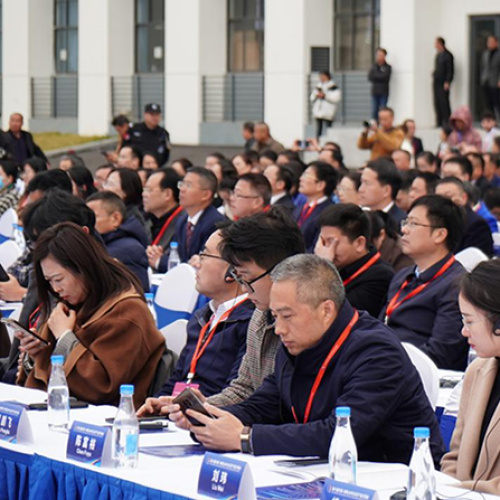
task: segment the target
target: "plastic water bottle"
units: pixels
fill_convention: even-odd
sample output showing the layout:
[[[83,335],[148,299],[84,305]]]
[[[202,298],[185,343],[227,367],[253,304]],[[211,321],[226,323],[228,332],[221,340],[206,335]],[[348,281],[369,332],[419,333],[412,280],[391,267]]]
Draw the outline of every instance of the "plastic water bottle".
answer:
[[[18,225],[19,224],[12,224],[13,229],[12,232],[12,237],[11,239],[18,245],[23,253],[26,247],[26,244],[23,232],[23,227]]]
[[[112,432],[112,458],[115,467],[123,467],[136,468],[138,461],[138,450],[139,426],[133,403],[134,385],[121,385],[120,390],[121,398],[118,410],[114,420]]]
[[[414,437],[415,441],[414,448],[409,467],[409,477],[407,495],[407,500],[436,500],[436,495],[435,491],[436,487],[434,471],[434,465],[429,446],[430,431],[428,427],[416,427],[414,430]]]
[[[145,298],[149,309],[155,321],[155,324],[157,321],[157,316],[156,311],[154,305],[154,293],[145,293]]]
[[[51,358],[52,367],[48,385],[48,424],[50,429],[58,431],[63,431],[67,430],[69,422],[69,391],[63,367],[64,361],[64,356],[60,355],[53,355]]]
[[[336,481],[340,481],[345,483],[356,484],[357,454],[357,450],[354,438],[351,430],[350,421],[351,412],[349,407],[336,407],[336,427],[331,441],[329,453],[329,463],[330,477]]]
[[[178,243],[176,242],[171,242],[170,245],[170,250],[168,264],[168,270],[170,270],[180,264],[180,259],[178,251]]]

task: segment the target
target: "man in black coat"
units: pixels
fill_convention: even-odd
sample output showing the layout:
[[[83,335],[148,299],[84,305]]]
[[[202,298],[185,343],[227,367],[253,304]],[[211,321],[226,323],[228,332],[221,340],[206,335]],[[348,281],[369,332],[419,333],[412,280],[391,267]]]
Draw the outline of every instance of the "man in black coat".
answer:
[[[28,158],[37,157],[46,162],[48,161],[45,155],[39,146],[34,142],[32,134],[29,132],[22,130],[23,122],[23,115],[19,113],[14,113],[10,116],[9,123],[9,130],[4,134],[4,138],[6,145],[6,149],[21,166]]]
[[[435,62],[435,68],[433,74],[433,82],[434,104],[436,116],[436,127],[442,127],[448,124],[451,113],[449,98],[450,87],[454,74],[454,59],[452,53],[445,47],[445,41],[442,37],[438,37],[435,42],[435,47],[437,51]]]
[[[388,289],[395,272],[390,265],[382,261],[380,254],[375,248],[369,246],[370,234],[370,221],[367,214],[359,206],[352,204],[343,204],[328,207],[320,214],[319,223],[321,228],[320,235],[315,250],[315,254],[333,263],[339,271],[350,304],[358,310],[365,310],[374,317],[378,317],[385,303]]]
[[[409,463],[413,447],[413,428],[419,424],[431,428],[431,451],[437,465],[443,452],[443,445],[436,419],[417,372],[397,338],[386,326],[366,313],[357,311],[347,302],[340,277],[332,264],[317,256],[296,255],[279,264],[272,273],[271,310],[276,320],[275,329],[283,344],[277,353],[275,370],[246,401],[223,410],[209,405],[204,405],[217,419],[207,417],[188,409],[188,414],[198,419],[205,427],[189,427],[197,439],[208,448],[229,451],[241,451],[257,455],[278,454],[327,457],[335,422],[335,407],[348,405],[351,409],[351,425],[360,461]],[[186,420],[176,418],[179,425],[186,425]],[[317,385],[317,392],[311,391],[313,385]]]
[[[497,36],[491,35],[487,39],[487,47],[481,56],[480,79],[480,83],[483,89],[486,107],[490,111],[495,114],[496,118],[500,120],[500,54]]]
[[[368,74],[368,79],[371,83],[372,109],[372,119],[376,121],[378,120],[378,110],[387,106],[389,91],[389,83],[391,76],[392,67],[386,62],[387,51],[382,48],[378,48],[376,52],[376,60]]]
[[[276,165],[270,165],[264,170],[264,174],[270,183],[272,191],[271,202],[270,201],[271,206],[280,205],[287,209],[292,214],[295,208],[292,197],[289,195],[293,185],[293,172],[287,167]]]

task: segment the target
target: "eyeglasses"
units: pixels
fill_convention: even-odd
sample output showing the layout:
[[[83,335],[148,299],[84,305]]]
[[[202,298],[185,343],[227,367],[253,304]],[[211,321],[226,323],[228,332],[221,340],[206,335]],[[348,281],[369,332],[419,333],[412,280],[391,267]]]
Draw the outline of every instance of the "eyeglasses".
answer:
[[[409,229],[413,229],[416,227],[421,227],[434,228],[432,229],[439,228],[443,228],[443,226],[441,226],[431,225],[418,223],[412,220],[407,219],[403,219],[400,224],[401,224],[401,228],[408,227]]]
[[[231,194],[231,196],[235,198],[246,199],[255,199],[261,197],[257,195],[256,196],[244,195],[240,193],[237,193],[233,191]]]
[[[255,293],[255,289],[251,285],[268,275],[273,271],[276,266],[272,266],[271,268],[262,274],[250,281],[245,281],[239,276],[238,276],[234,267],[230,267],[226,273],[232,278],[239,284],[249,293]]]
[[[319,182],[320,181],[311,175],[304,173],[301,176],[301,178],[304,178],[309,179],[315,182]]]
[[[199,255],[200,259],[202,260],[205,258],[211,258],[221,260],[226,260],[222,258],[222,257],[204,252],[200,252]]]
[[[462,314],[462,319],[463,327],[468,330],[470,330],[470,327],[475,324],[483,322],[485,318],[483,318],[473,321],[467,320]]]
[[[191,182],[187,181],[187,182],[182,180],[180,181],[178,181],[177,185],[178,189],[184,188],[188,189],[207,190],[204,188],[194,186]]]

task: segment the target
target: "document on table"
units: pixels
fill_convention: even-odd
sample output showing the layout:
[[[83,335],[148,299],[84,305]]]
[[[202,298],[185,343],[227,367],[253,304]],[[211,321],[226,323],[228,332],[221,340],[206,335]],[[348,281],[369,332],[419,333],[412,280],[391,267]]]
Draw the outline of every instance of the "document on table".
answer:
[[[142,453],[165,458],[178,458],[191,456],[196,455],[203,455],[208,450],[200,444],[190,444],[188,445],[176,445],[154,446],[140,447],[139,450]]]

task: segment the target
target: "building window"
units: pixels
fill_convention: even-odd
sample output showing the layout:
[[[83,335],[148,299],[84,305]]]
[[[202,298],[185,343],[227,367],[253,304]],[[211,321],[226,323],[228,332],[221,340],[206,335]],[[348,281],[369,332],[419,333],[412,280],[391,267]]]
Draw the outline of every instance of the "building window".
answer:
[[[164,34],[165,4],[165,0],[135,0],[135,61],[136,73],[164,73],[164,56],[165,38]]]
[[[256,72],[263,71],[264,65],[264,0],[228,0],[228,72]]]
[[[78,0],[55,0],[55,19],[54,23],[55,31],[55,66],[57,74],[64,73],[76,73],[78,70]]]
[[[334,66],[336,70],[366,70],[372,65],[375,49],[379,46],[380,34],[380,0],[334,0],[335,57]]]

